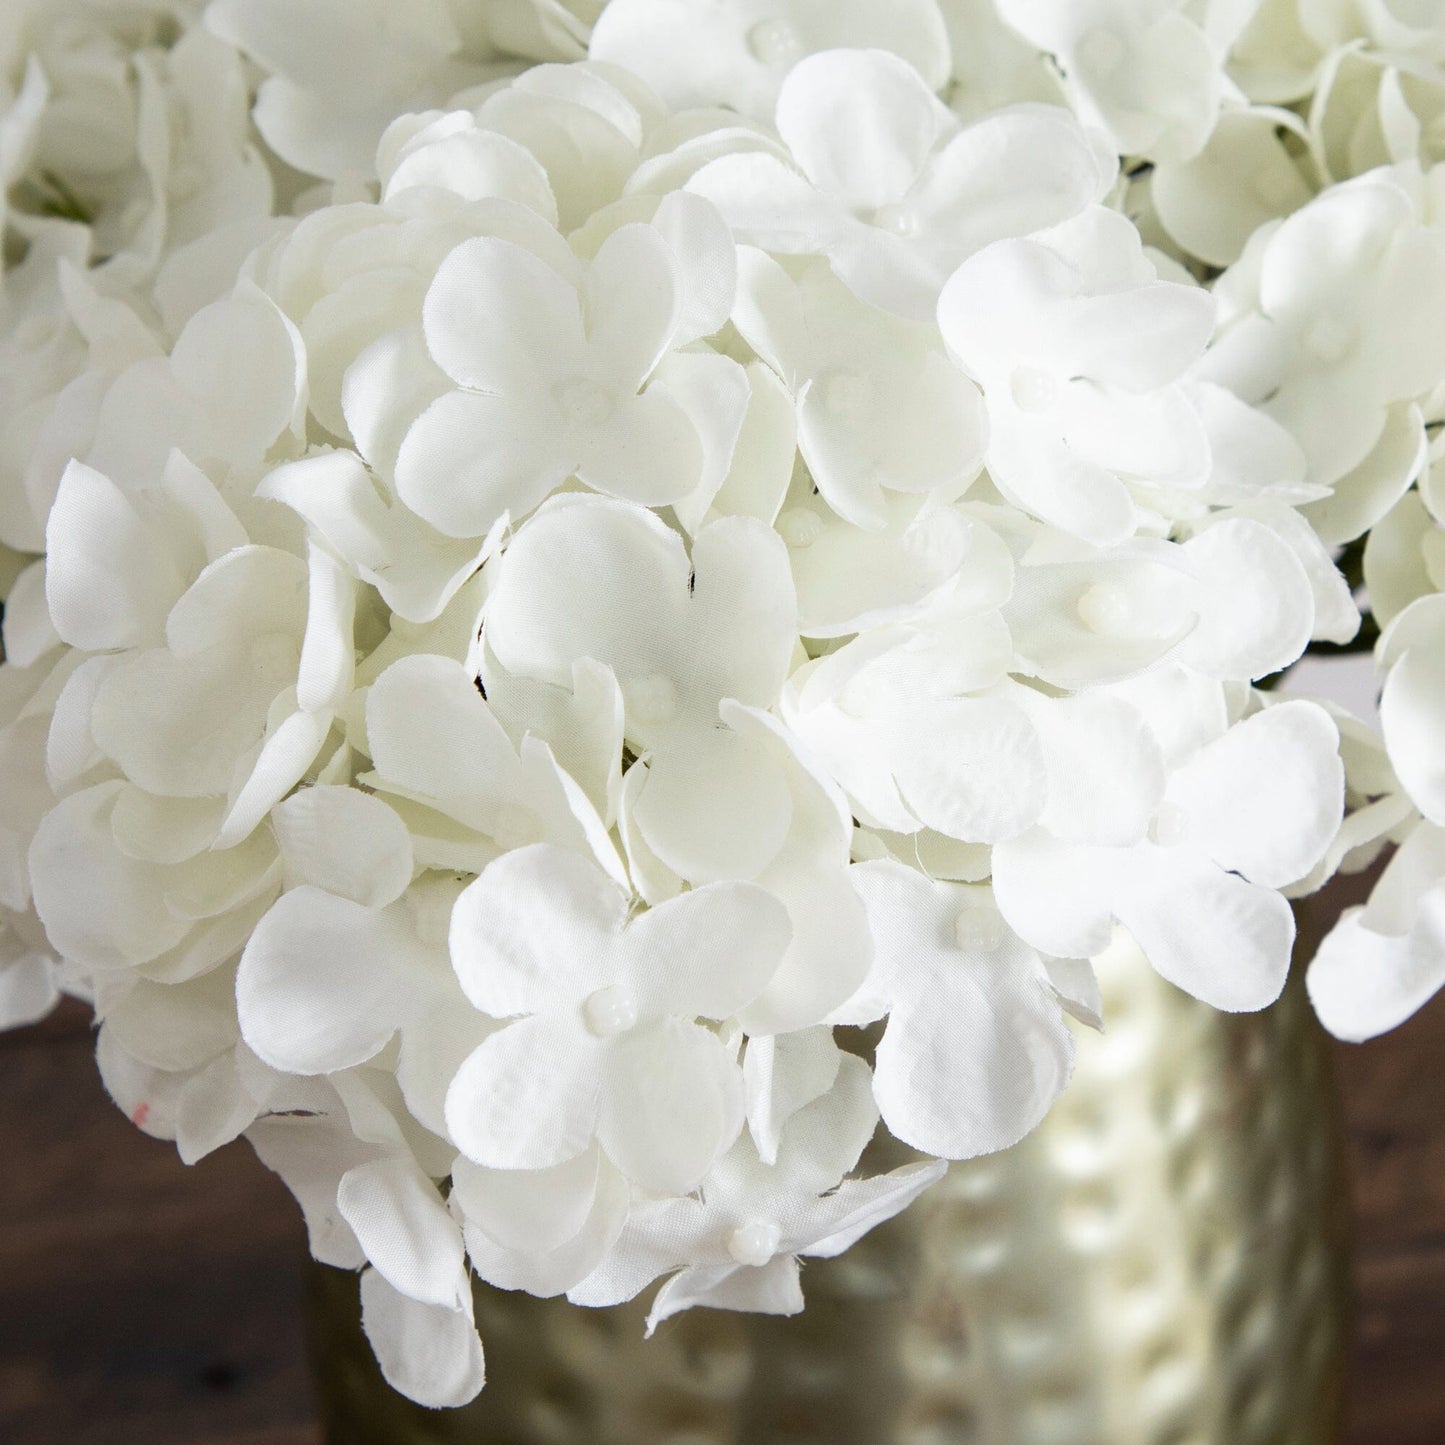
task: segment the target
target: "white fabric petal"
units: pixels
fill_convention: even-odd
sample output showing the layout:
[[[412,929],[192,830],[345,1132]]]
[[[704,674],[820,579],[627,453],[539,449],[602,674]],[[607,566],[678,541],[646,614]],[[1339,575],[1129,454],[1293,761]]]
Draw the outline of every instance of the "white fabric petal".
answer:
[[[381,800],[350,787],[314,786],[296,793],[272,810],[272,823],[284,863],[288,887],[306,883],[370,908],[381,908],[399,898],[411,881],[413,868],[412,842],[400,817]]]
[[[61,956],[83,967],[99,969],[130,967],[154,959],[183,939],[190,925],[165,906],[163,879],[155,869],[124,856],[115,846],[109,831],[109,816],[123,784],[109,781],[70,795],[44,816],[29,850],[28,868],[35,906],[53,946]]]
[[[1237,517],[1209,526],[1183,545],[1202,589],[1199,627],[1181,644],[1180,659],[1210,676],[1225,679],[1253,680],[1278,671],[1297,659],[1309,641],[1314,625],[1313,593],[1304,567],[1288,544],[1259,522]]]
[[[1165,792],[1164,757],[1151,728],[1139,711],[1122,700],[1087,694],[1047,700],[1031,692],[1015,694],[1034,718],[1048,771],[1047,800],[1038,821],[1051,835],[1064,841],[1121,846],[1140,840]]]
[[[418,1302],[395,1290],[378,1270],[364,1271],[361,1281],[362,1326],[388,1384],[404,1396],[431,1409],[458,1408],[476,1397],[486,1381],[482,1344],[470,1316],[470,1299],[466,1311]]]
[[[496,822],[500,805],[512,795],[519,768],[517,757],[502,727],[478,693],[465,667],[450,658],[417,652],[390,665],[367,690],[366,729],[369,750],[381,785],[392,785],[404,795],[422,800],[466,825],[485,831]]]
[[[676,332],[684,299],[676,259],[664,236],[652,226],[634,223],[622,226],[607,237],[583,275],[580,296],[590,363],[601,376],[624,393],[634,392],[651,373]]]
[[[1441,656],[1445,625],[1406,648],[1390,668],[1380,700],[1380,721],[1391,763],[1410,798],[1428,819],[1445,826],[1445,736],[1445,656]],[[1445,608],[1441,608],[1441,620],[1445,623]]]
[[[687,601],[690,566],[681,538],[652,513],[624,503],[587,498],[548,507],[520,530],[504,553],[487,614],[487,641],[500,662],[509,670],[567,686],[576,659],[590,657],[611,667],[619,679],[656,672],[670,660],[671,643]]]
[[[912,186],[940,134],[953,119],[911,65],[884,51],[834,50],[807,57],[791,68],[780,92],[776,114],[776,128],[804,173],[814,185],[854,210],[871,210],[899,200]]]
[[[290,712],[266,737],[252,768],[237,792],[230,808],[217,833],[214,845],[218,850],[233,847],[251,835],[274,805],[299,783],[315,759],[330,730],[331,713]]]
[[[284,894],[256,927],[242,955],[237,982],[237,999],[242,1035],[260,1059],[283,1072],[309,1074],[334,1072],[371,1059],[387,1042],[412,1008],[423,961],[401,904],[387,910],[371,909],[304,884]]]
[[[1181,810],[1188,843],[1203,849],[1219,865],[1267,887],[1281,888],[1309,874],[1339,829],[1344,807],[1345,775],[1339,752],[1339,731],[1327,712],[1316,704],[1301,700],[1282,702],[1235,725],[1224,736],[1206,746],[1169,780],[1168,803]]]
[[[698,883],[730,878],[755,879],[776,856],[787,835],[792,809],[784,771],[764,747],[729,730],[695,728],[679,734],[655,753],[633,807],[633,819],[654,855],[684,878]]]
[[[891,754],[893,771],[904,800],[925,824],[962,841],[994,843],[1020,835],[1036,821],[1046,801],[1047,767],[1036,730],[1026,714],[1011,703],[997,699],[968,698],[938,703],[895,727]]]
[[[941,1160],[907,1165],[871,1179],[845,1181],[827,1203],[831,1233],[799,1250],[801,1255],[814,1257],[835,1257],[849,1248],[874,1227],[899,1213],[946,1174],[948,1165]]]
[[[1279,996],[1287,975],[1295,933],[1294,915],[1281,895],[1223,870],[1187,844],[1165,849],[1146,842],[1132,850],[1116,884],[1115,911],[1154,969],[1167,980],[1215,1008],[1235,1013],[1265,1008]]]
[[[860,224],[810,184],[806,178],[778,157],[761,151],[729,154],[702,166],[688,183],[688,190],[705,198],[716,207],[740,237],[767,250],[787,254],[826,251]]]
[[[572,467],[559,447],[555,421],[540,398],[455,391],[438,398],[417,418],[402,440],[395,467],[397,491],[406,505],[445,536],[459,538],[482,537],[503,514],[526,515],[566,476]]]
[[[935,883],[902,864],[886,861],[858,865],[853,875],[866,904],[875,941],[877,986],[890,1001],[889,1022],[876,1053],[873,1088],[883,1118],[894,1136],[929,1153],[951,1158],[966,1158],[1010,1147],[1034,1128],[1063,1089],[1073,1068],[1073,1040],[1035,952],[1001,928],[993,935],[965,933],[967,892],[954,885]]]
[[[638,396],[626,398],[617,405],[606,422],[578,442],[577,478],[598,491],[656,508],[681,499],[700,485],[704,464],[703,443],[690,417],[666,387],[651,387]]]
[[[657,1293],[647,1319],[648,1338],[664,1320],[691,1308],[702,1307],[786,1316],[798,1314],[805,1308],[797,1259],[780,1255],[761,1267],[732,1264],[690,1267],[669,1279]]]
[[[339,1181],[337,1205],[373,1266],[394,1289],[411,1300],[452,1310],[460,1308],[469,1292],[460,1231],[433,1184],[410,1159],[382,1158],[352,1167]]]
[[[994,848],[992,883],[997,906],[1010,926],[1042,952],[1061,957],[1091,957],[1105,950],[1112,934],[1111,907],[1120,872],[1127,865],[1128,851],[1063,843],[1038,828]]]
[[[613,1052],[598,1125],[598,1138],[611,1161],[639,1186],[663,1194],[686,1194],[698,1186],[716,1159],[733,1144],[744,1122],[741,1073],[724,1044],[705,1027],[670,1018],[622,1037]]]
[[[496,1018],[546,1011],[575,1002],[619,980],[625,966],[620,942],[628,911],[628,898],[616,883],[584,856],[551,844],[538,844],[509,851],[492,863],[462,892],[453,909],[450,931],[451,959],[464,992],[476,1007]]]
[[[724,1020],[739,1012],[760,993],[776,969],[792,935],[786,907],[764,889],[748,883],[722,882],[691,890],[640,915],[628,926],[624,938],[626,972],[643,1016],[668,1014]]]
[[[434,359],[454,381],[475,391],[517,397],[534,388],[546,387],[555,378],[556,368],[579,356],[583,345],[582,311],[575,288],[536,254],[509,241],[483,235],[461,243],[441,263],[426,295],[422,316],[428,347]]]
[[[151,645],[161,640],[167,611],[184,589],[184,581],[155,524],[150,524],[114,483],[97,471],[74,460],[65,468],[46,529],[47,554],[46,595],[57,632],[70,645],[90,651]]]
[[[496,1243],[511,1250],[540,1252],[554,1249],[574,1237],[583,1228],[594,1202],[601,1171],[607,1167],[595,1147],[549,1170],[491,1170],[459,1157],[454,1167],[452,1199],[459,1205],[468,1224],[480,1228]]]
[[[546,1169],[563,1163],[586,1150],[598,1124],[599,1093],[607,1064],[605,1046],[585,1031],[580,1020],[534,1017],[517,1020],[486,1039],[463,1064],[447,1093],[446,1110],[448,1133],[462,1153],[477,1164],[498,1169]]]
[[[1442,880],[1424,895],[1407,932],[1386,934],[1370,927],[1367,909],[1348,909],[1320,946],[1305,976],[1310,997],[1321,1022],[1334,1036],[1350,1041],[1362,1041],[1389,1032],[1414,1014],[1445,985],[1445,884]]]
[[[749,1130],[763,1163],[776,1163],[781,1132],[788,1120],[831,1088],[838,1074],[841,1056],[829,1028],[817,1027],[782,1035],[750,1039],[743,1064]]]

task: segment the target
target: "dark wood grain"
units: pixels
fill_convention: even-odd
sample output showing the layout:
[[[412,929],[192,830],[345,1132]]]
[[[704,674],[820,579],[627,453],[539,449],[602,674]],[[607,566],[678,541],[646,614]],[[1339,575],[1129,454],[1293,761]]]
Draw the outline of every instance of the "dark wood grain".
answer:
[[[225,1150],[191,1170],[181,1165],[170,1146],[140,1136],[105,1099],[90,1057],[92,1040],[83,1010],[71,1004],[41,1027],[0,1037],[0,1442],[20,1445],[318,1445],[299,1320],[302,1231],[290,1198],[244,1145]],[[1445,1009],[1443,998],[1389,1037],[1361,1046],[1337,1046],[1336,1059],[1353,1141],[1359,1296],[1351,1445],[1441,1445],[1445,1434]]]
[[[105,1099],[92,1059],[92,1041],[83,1009],[69,1005],[43,1027],[0,1039],[0,1441],[16,1445],[317,1445],[299,1317],[301,1232],[298,1215],[283,1188],[244,1145],[222,1151],[191,1170],[180,1164],[172,1146],[141,1136]]]

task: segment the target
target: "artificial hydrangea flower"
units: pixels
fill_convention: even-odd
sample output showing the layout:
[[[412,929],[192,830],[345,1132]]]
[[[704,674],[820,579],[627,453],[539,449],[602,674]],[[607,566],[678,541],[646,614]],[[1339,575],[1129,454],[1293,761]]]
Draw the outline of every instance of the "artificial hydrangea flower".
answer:
[[[830,1090],[794,1111],[783,1125],[773,1161],[763,1161],[751,1136],[743,1136],[705,1179],[700,1196],[638,1204],[612,1250],[594,1272],[568,1292],[574,1302],[595,1306],[622,1303],[665,1272],[671,1276],[656,1296],[648,1318],[648,1334],[670,1315],[698,1306],[790,1315],[803,1308],[798,1257],[834,1257],[869,1230],[897,1211],[941,1176],[944,1167],[938,1162],[908,1165],[868,1181],[839,1180],[854,1166],[873,1129],[877,1115],[867,1094],[867,1068],[859,1060],[843,1057]]]
[[[824,254],[838,275],[863,301],[914,319],[928,319],[945,279],[966,256],[1003,237],[1020,236],[1067,219],[1104,195],[1113,174],[1068,113],[1052,107],[1018,105],[963,126],[934,96],[917,70],[883,51],[830,51],[810,57],[792,68],[777,98],[776,127],[784,154],[757,151],[720,158],[701,168],[688,185],[715,203],[742,238],[782,254]]]
[[[1445,216],[1435,158],[1442,31],[1402,1],[1029,5],[1008,0],[430,0],[422,5],[68,0],[0,21],[0,593],[0,1025],[29,1021],[67,991],[94,1004],[104,1087],[135,1123],[193,1161],[243,1135],[297,1195],[317,1259],[361,1273],[363,1327],[392,1386],[429,1407],[461,1405],[484,1383],[470,1280],[603,1306],[659,1284],[648,1328],[693,1305],[794,1313],[802,1259],[835,1255],[965,1158],[1021,1139],[1067,1083],[1077,1022],[1107,1023],[1090,959],[1130,933],[1160,973],[1221,1008],[1260,1008],[1279,991],[1294,935],[1288,901],[1400,844],[1368,907],[1341,920],[1308,976],[1322,1018],[1355,1037],[1398,1022],[1445,979],[1441,634],[1445,357],[1430,324],[1445,304]],[[1338,709],[1256,690],[1317,639],[1356,645],[1358,552],[1385,669],[1382,738]],[[871,1176],[865,1150],[879,1124],[931,1158]]]

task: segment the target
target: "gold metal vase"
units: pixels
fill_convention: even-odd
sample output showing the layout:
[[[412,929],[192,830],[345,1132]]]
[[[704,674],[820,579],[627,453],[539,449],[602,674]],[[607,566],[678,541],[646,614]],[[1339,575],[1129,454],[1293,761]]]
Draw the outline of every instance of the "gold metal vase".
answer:
[[[450,1413],[421,1410],[387,1389],[359,1332],[356,1277],[317,1266],[310,1277],[312,1334],[328,1445],[915,1445],[1328,1445],[1339,1437],[1348,1287],[1348,1212],[1339,1121],[1323,1038],[1296,979],[1276,1006],[1259,1015],[1222,1016],[1163,983],[1134,952],[1116,950],[1101,969],[1108,1033],[1081,1031],[1075,1081],[1042,1127],[1008,1153],[957,1165],[932,1192],[837,1260],[805,1263],[806,1312],[792,1320],[691,1310],[643,1341],[643,1304],[598,1312],[478,1286],[475,1311],[487,1354],[489,1383],[473,1406]]]

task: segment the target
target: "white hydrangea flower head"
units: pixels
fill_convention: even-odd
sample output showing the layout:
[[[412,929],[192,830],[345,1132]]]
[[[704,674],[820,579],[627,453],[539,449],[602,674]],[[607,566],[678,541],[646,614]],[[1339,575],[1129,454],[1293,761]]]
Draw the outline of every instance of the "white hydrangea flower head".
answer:
[[[471,1280],[600,1307],[659,1283],[648,1326],[693,1306],[795,1313],[802,1260],[838,1254],[937,1180],[947,1161],[1009,1147],[1038,1123],[1069,1079],[1075,1022],[1106,1023],[1091,959],[1136,943],[1161,974],[1222,1009],[1262,1008],[1281,988],[1295,931],[1288,901],[1399,846],[1369,906],[1341,921],[1309,974],[1321,1017],[1359,1035],[1404,1018],[1445,980],[1442,723],[1445,413],[1445,174],[1435,162],[1441,25],[1405,0],[1038,4],[999,0],[497,0],[69,4],[12,6],[0,21],[0,179],[6,194],[0,298],[0,1025],[31,1020],[65,991],[94,1004],[103,1083],[131,1120],[193,1160],[243,1135],[299,1199],[316,1259],[360,1273],[363,1325],[389,1383],[429,1407],[463,1404],[485,1381]],[[1266,689],[1314,641],[1362,647],[1382,624],[1383,737],[1334,708]],[[865,1151],[878,1126],[927,1157],[878,1175]]]

